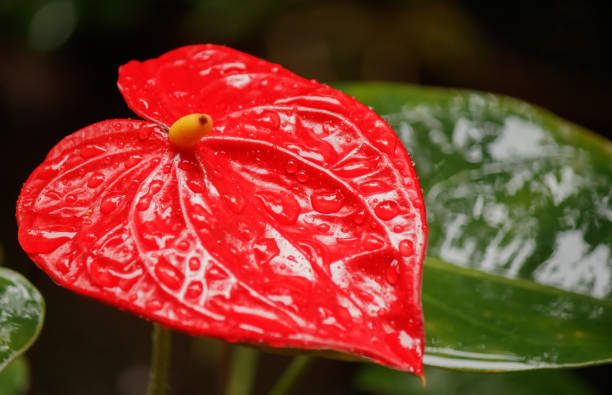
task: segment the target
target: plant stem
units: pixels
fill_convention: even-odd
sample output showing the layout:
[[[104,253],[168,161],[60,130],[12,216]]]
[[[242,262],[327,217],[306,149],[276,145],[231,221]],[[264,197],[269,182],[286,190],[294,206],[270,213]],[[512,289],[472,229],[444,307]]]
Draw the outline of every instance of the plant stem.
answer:
[[[277,381],[273,388],[269,391],[268,395],[283,395],[288,393],[297,383],[306,372],[311,365],[315,358],[311,356],[297,356],[292,360],[281,376]]]
[[[147,395],[165,395],[168,384],[168,373],[170,362],[171,336],[171,331],[154,322],[153,327],[152,341],[153,345],[149,380]]]
[[[225,395],[248,395],[252,392],[252,388],[255,376],[258,356],[258,351],[252,348],[240,346],[235,346],[231,359],[231,363]]]

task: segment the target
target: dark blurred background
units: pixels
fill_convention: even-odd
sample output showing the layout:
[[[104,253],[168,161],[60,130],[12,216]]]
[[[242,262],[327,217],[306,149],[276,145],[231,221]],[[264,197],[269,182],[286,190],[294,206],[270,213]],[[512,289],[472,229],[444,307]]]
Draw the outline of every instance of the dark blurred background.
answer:
[[[17,243],[14,207],[22,183],[55,143],[66,135],[98,120],[133,117],[116,88],[117,67],[132,59],[145,60],[182,45],[207,42],[227,45],[283,65],[296,73],[328,83],[343,80],[383,80],[478,89],[510,95],[538,104],[572,121],[609,137],[612,133],[612,70],[610,18],[605,2],[563,1],[418,1],[186,0],[164,1],[142,0],[0,0],[0,111],[3,127],[0,229],[6,264],[27,276],[43,292],[49,309],[43,333],[28,355],[32,366],[32,394],[142,394],[147,375],[150,327],[147,322],[56,287],[27,257]],[[175,334],[172,394],[220,393],[227,348],[222,343]],[[355,365],[321,359],[310,374],[300,393],[333,394],[355,393],[350,384]],[[288,358],[263,353],[256,391],[266,391],[287,362]],[[576,370],[597,391],[603,394],[609,389],[610,366]]]

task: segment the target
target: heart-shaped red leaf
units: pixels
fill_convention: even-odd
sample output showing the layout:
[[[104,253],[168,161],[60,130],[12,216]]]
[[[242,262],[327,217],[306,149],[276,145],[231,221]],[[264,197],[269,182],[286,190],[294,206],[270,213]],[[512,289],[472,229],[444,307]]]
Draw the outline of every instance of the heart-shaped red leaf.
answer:
[[[423,329],[420,295],[421,269],[426,237],[425,215],[420,189],[407,153],[389,126],[365,106],[329,87],[303,79],[277,66],[224,47],[202,45],[181,48],[144,63],[131,62],[121,68],[119,86],[131,108],[152,122],[121,120],[99,122],[67,137],[53,149],[24,185],[18,204],[19,240],[32,259],[63,286],[190,333],[281,347],[335,350],[375,360],[390,366],[422,375]],[[215,128],[194,150],[179,152],[172,148],[164,129],[186,114],[206,112],[212,116]]]

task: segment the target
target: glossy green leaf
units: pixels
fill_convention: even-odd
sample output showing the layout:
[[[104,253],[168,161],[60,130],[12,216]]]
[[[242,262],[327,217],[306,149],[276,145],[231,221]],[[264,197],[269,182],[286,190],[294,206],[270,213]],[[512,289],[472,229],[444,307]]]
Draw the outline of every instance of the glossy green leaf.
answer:
[[[45,308],[43,299],[38,290],[21,275],[11,270],[0,267],[0,371],[4,369],[6,365],[26,350],[36,339],[41,329],[44,317]]]
[[[403,372],[395,371],[380,366],[370,365],[360,369],[355,376],[354,387],[361,392],[376,395],[462,395],[466,394],[475,395],[538,395],[545,394],[568,395],[595,395],[597,393],[572,372],[558,371],[516,372],[504,374],[497,374],[458,372],[434,368],[426,369],[427,385],[424,389],[419,379]]]
[[[503,371],[555,367],[559,365],[572,366],[594,363],[612,362],[611,353],[612,303],[607,300],[601,300],[520,279],[512,279],[452,265],[428,256],[425,266],[422,298],[426,317],[427,347],[425,362],[430,365],[469,370]]]
[[[23,356],[14,360],[0,372],[0,394],[5,395],[22,395],[27,393],[29,389],[30,376],[29,367],[27,361]]]
[[[424,191],[430,232],[424,277],[423,298],[426,323],[426,364],[476,370],[515,370],[545,367],[571,366],[612,362],[612,143],[540,109],[513,99],[480,93],[392,84],[357,84],[339,86],[384,116],[398,134],[412,157]]]

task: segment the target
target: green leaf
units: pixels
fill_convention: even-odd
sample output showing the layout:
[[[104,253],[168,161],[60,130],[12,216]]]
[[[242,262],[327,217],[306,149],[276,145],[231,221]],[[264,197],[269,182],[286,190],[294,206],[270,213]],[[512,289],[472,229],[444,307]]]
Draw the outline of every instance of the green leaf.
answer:
[[[610,342],[612,323],[612,302],[572,293],[521,279],[513,279],[494,275],[445,263],[429,256],[426,261],[422,296],[426,320],[427,346],[425,362],[430,365],[469,370],[503,371],[564,366],[576,366],[594,363],[612,362],[612,346]]]
[[[427,385],[424,389],[419,379],[409,374],[373,365],[361,367],[355,376],[354,387],[361,392],[378,395],[412,395],[416,394],[431,395],[488,395],[492,394],[501,395],[538,395],[543,394],[574,395],[593,395],[597,393],[571,372],[557,371],[518,372],[502,374],[472,373],[451,371],[433,368],[426,369]]]
[[[388,121],[400,137],[412,158],[424,192],[430,232],[424,275],[423,297],[427,335],[426,364],[473,370],[515,370],[585,365],[612,361],[612,143],[545,111],[514,99],[483,93],[418,87],[396,84],[356,83],[343,85],[339,88],[372,107]]]
[[[30,376],[29,367],[27,361],[24,357],[20,357],[11,362],[5,369],[0,372],[0,394],[7,395],[21,395],[26,394],[29,389]]]
[[[44,301],[38,290],[21,275],[11,270],[0,267],[0,372],[14,359],[27,350],[37,337],[42,327],[45,309]]]

